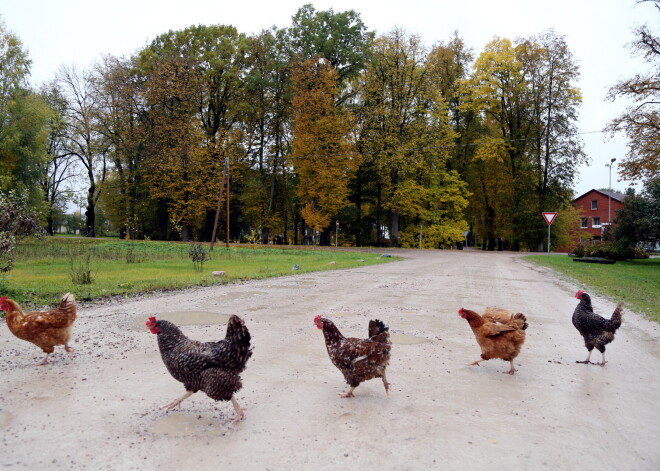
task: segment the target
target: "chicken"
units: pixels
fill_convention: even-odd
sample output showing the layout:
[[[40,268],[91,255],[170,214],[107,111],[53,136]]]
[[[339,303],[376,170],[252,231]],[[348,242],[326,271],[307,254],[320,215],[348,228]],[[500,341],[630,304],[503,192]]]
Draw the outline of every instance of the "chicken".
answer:
[[[163,362],[170,374],[185,385],[186,393],[181,397],[160,408],[169,410],[179,405],[184,399],[201,390],[214,400],[231,401],[237,415],[231,422],[237,422],[245,417],[244,411],[238,404],[233,395],[242,388],[240,376],[253,352],[250,345],[251,336],[243,321],[238,316],[232,315],[228,323],[225,339],[215,342],[201,342],[188,339],[177,326],[170,322],[150,317],[146,325],[152,333],[157,335],[159,348]]]
[[[510,362],[510,370],[503,372],[513,375],[516,371],[513,361],[518,355],[525,340],[527,325],[525,316],[521,313],[512,314],[511,312],[497,308],[487,307],[482,317],[473,311],[461,308],[458,315],[467,320],[482,350],[481,357],[482,359],[469,364],[468,366],[477,365],[481,362],[493,358],[498,358]]]
[[[610,319],[606,319],[593,312],[590,296],[582,290],[578,290],[575,296],[580,301],[574,311],[572,318],[572,323],[580,333],[584,339],[586,347],[589,351],[586,361],[575,361],[578,363],[590,364],[590,357],[594,347],[601,351],[602,359],[601,363],[595,363],[601,366],[605,366],[605,346],[613,341],[617,329],[621,326],[622,320],[622,310],[623,306],[620,302],[616,307]]]
[[[64,345],[65,351],[70,352],[75,350],[68,345],[71,337],[72,326],[77,316],[75,298],[71,293],[67,293],[63,297],[58,307],[47,311],[35,311],[24,314],[21,308],[15,301],[4,296],[0,300],[0,309],[5,311],[7,325],[10,331],[17,337],[32,343],[39,347],[46,353],[46,357],[40,362],[34,365],[42,365],[47,364],[49,356],[57,345]]]
[[[318,329],[322,329],[328,353],[332,362],[342,373],[351,390],[345,393],[337,393],[343,398],[354,397],[353,392],[360,383],[375,378],[382,378],[386,393],[389,398],[390,383],[387,382],[385,370],[390,360],[391,344],[389,336],[389,328],[381,321],[376,319],[369,322],[368,339],[348,338],[344,337],[332,321],[319,315],[314,318],[314,323]]]

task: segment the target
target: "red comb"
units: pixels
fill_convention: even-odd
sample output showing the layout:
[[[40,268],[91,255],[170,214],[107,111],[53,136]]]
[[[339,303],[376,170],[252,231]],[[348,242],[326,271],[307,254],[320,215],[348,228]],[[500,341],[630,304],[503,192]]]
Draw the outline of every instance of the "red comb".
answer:
[[[7,296],[2,296],[4,297],[0,298],[0,303],[5,302],[7,298]]]

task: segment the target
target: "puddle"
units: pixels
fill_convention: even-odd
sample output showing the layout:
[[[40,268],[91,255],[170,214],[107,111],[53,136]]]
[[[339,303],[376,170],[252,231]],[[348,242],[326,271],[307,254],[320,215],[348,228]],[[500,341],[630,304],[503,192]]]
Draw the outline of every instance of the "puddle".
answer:
[[[391,334],[390,337],[392,343],[394,344],[407,345],[411,345],[429,342],[429,339],[409,335],[401,334]]]
[[[169,312],[155,313],[134,318],[130,326],[135,330],[142,331],[146,330],[145,324],[149,316],[154,315],[159,320],[167,320],[179,326],[218,324],[226,324],[230,316],[226,314],[222,314],[204,311],[175,311]]]
[[[3,411],[0,411],[0,427],[4,427],[9,425],[10,422],[12,417],[11,413]]]
[[[194,415],[174,414],[170,414],[157,421],[152,428],[152,432],[157,435],[162,436],[182,437],[183,436],[219,436],[224,434],[228,431],[228,427],[222,423],[220,419],[209,414]]]
[[[245,291],[241,292],[229,292],[225,294],[215,298],[213,298],[213,302],[222,303],[239,299],[247,297],[250,297],[258,295],[267,294],[266,292],[262,291]]]

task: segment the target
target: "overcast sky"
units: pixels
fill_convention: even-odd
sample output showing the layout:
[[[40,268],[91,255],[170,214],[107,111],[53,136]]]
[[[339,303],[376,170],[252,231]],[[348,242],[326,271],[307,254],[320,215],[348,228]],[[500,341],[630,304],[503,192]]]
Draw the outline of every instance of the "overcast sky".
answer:
[[[607,141],[600,130],[624,108],[625,103],[605,102],[606,91],[618,80],[648,68],[640,58],[633,58],[627,45],[634,39],[633,27],[647,23],[653,28],[657,28],[660,17],[652,3],[636,4],[634,0],[561,0],[545,1],[523,0],[367,0],[301,1],[287,0],[249,1],[231,0],[122,0],[106,1],[84,0],[0,0],[0,13],[8,29],[21,39],[32,61],[31,80],[34,86],[51,79],[61,64],[86,68],[104,54],[127,56],[146,45],[156,36],[169,30],[178,30],[194,24],[228,24],[247,34],[256,33],[273,25],[283,28],[290,25],[292,16],[304,3],[312,3],[318,11],[332,8],[337,12],[353,9],[359,12],[365,25],[378,33],[385,33],[397,26],[420,36],[428,46],[450,39],[455,30],[477,56],[495,36],[512,39],[539,34],[553,28],[556,33],[564,36],[580,67],[581,77],[579,85],[583,94],[579,125],[587,153],[593,162],[588,166],[582,166],[574,189],[577,196],[593,188],[608,187],[610,170],[606,167],[611,158],[622,159],[626,151],[626,140],[622,137]],[[615,164],[612,173],[612,188],[622,191],[631,184],[627,182],[619,182]]]

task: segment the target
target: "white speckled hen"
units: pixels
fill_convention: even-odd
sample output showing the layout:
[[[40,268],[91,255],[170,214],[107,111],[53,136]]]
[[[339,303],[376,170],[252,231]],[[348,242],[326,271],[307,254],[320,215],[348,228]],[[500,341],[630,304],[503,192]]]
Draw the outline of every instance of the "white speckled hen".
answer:
[[[341,371],[350,387],[349,391],[345,393],[337,393],[343,398],[354,397],[353,391],[361,382],[381,377],[388,397],[390,385],[387,381],[385,370],[390,361],[391,344],[389,334],[389,329],[381,320],[370,320],[369,325],[369,339],[345,338],[332,321],[319,315],[314,318],[314,323],[318,329],[322,329],[328,353],[333,364]]]
[[[576,361],[577,363],[594,364],[589,360],[594,347],[600,351],[602,356],[602,361],[596,365],[605,366],[605,346],[614,340],[614,336],[617,329],[621,326],[622,318],[623,304],[619,303],[616,307],[610,319],[606,319],[593,312],[590,296],[582,290],[578,290],[575,296],[580,301],[574,311],[572,318],[573,324],[583,337],[589,353],[585,361]]]
[[[250,345],[251,336],[243,321],[235,314],[229,319],[225,339],[215,342],[201,342],[188,339],[177,326],[170,322],[150,317],[146,324],[150,331],[158,336],[158,343],[162,359],[169,373],[177,380],[184,384],[186,392],[182,397],[162,407],[169,410],[179,405],[184,399],[201,390],[214,400],[231,401],[237,414],[232,423],[244,419],[244,412],[235,399],[233,394],[242,388],[240,376],[253,352]]]

